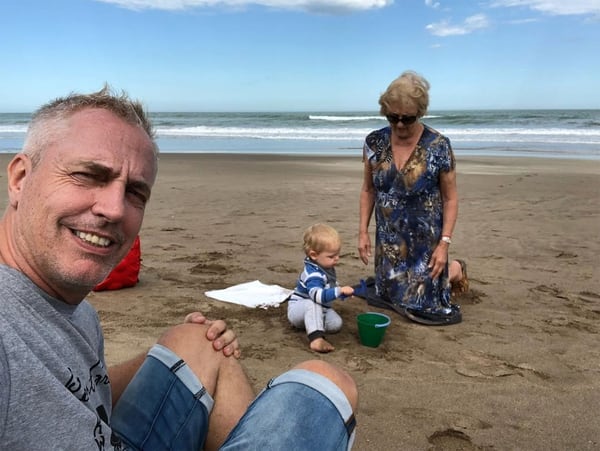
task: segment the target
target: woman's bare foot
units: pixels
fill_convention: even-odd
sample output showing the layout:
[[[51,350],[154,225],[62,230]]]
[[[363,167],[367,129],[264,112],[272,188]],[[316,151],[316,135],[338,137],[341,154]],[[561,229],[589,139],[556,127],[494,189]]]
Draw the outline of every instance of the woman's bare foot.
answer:
[[[335,347],[323,338],[319,337],[311,341],[309,345],[311,350],[323,353],[327,353],[335,350]]]
[[[449,268],[449,276],[451,284],[453,296],[458,296],[465,293],[469,291],[469,282],[467,272],[467,266],[465,260],[456,260],[452,261]]]

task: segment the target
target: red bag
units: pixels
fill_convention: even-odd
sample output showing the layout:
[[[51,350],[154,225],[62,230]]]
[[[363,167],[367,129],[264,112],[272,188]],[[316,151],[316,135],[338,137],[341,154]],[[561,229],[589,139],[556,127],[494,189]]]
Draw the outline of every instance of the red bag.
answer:
[[[101,283],[94,287],[93,291],[114,290],[135,286],[139,280],[139,273],[141,265],[141,252],[139,235],[137,236],[132,247],[128,253],[123,259],[109,274]]]

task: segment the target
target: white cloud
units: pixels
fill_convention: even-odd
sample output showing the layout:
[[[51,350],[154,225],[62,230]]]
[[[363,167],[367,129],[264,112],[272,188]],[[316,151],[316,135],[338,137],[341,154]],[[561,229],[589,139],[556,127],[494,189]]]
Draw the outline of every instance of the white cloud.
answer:
[[[518,25],[526,24],[531,23],[539,22],[541,20],[537,18],[522,18],[524,19],[520,19],[512,20],[508,22],[509,24]]]
[[[433,0],[425,0],[425,5],[428,7],[432,7],[430,8],[436,9],[440,7],[440,3]]]
[[[600,1],[596,0],[494,0],[491,6],[498,7],[515,7],[519,6],[546,13],[553,15],[600,15]]]
[[[135,10],[151,9],[168,10],[180,10],[205,7],[232,7],[236,8],[254,5],[279,9],[300,10],[324,13],[346,13],[350,12],[381,8],[391,5],[394,0],[95,0],[101,2],[114,4],[124,8]]]
[[[465,19],[461,25],[452,25],[446,20],[440,22],[429,24],[425,27],[432,35],[444,37],[446,36],[463,35],[469,34],[477,30],[486,28],[490,25],[486,15],[482,14],[476,14]]]

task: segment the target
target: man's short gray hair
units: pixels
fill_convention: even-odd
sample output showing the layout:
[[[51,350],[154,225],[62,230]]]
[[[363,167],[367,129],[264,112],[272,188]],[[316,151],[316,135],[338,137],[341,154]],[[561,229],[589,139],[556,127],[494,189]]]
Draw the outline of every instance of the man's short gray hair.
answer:
[[[137,100],[130,99],[126,93],[116,94],[107,83],[101,90],[93,93],[87,94],[72,93],[65,97],[58,98],[44,105],[34,112],[29,125],[23,148],[23,152],[30,157],[34,166],[39,162],[44,148],[53,142],[65,125],[65,121],[74,114],[82,110],[95,108],[108,110],[131,125],[140,126],[147,133],[153,144],[155,156],[158,157],[158,148],[156,144],[152,124],[146,113],[142,104]]]

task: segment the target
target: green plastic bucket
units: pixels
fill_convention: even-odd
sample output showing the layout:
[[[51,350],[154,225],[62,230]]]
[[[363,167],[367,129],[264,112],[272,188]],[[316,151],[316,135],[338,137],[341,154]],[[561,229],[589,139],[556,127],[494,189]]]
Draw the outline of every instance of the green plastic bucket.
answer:
[[[378,347],[382,341],[388,326],[390,325],[391,321],[390,317],[384,314],[375,312],[368,312],[357,315],[357,319],[358,329],[360,341],[362,345],[370,347]]]

